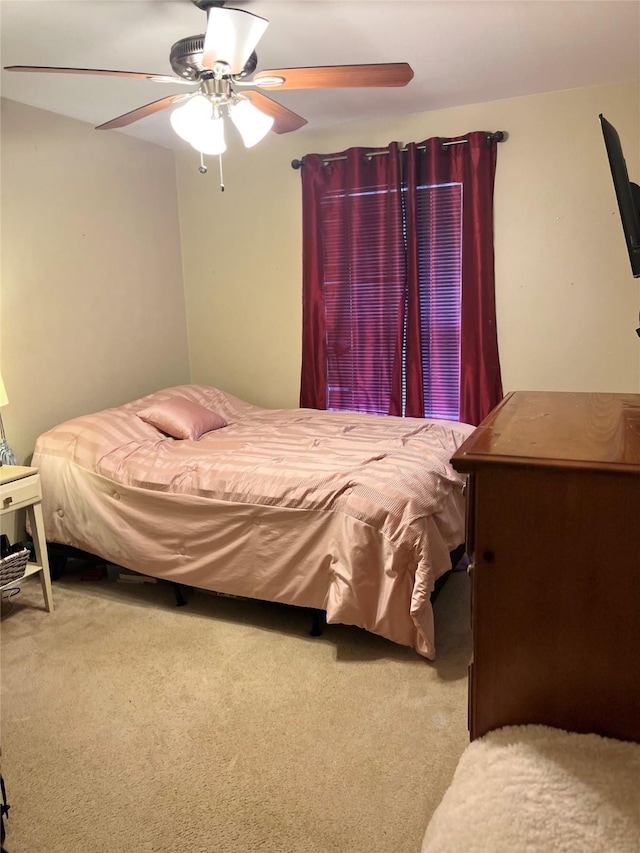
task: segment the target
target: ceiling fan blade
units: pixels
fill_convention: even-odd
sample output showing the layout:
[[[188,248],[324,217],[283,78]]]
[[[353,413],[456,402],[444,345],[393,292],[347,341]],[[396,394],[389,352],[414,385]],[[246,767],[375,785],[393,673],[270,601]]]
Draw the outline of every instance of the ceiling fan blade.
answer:
[[[114,129],[126,126],[132,123],[155,113],[169,107],[177,101],[185,99],[186,95],[178,94],[162,98],[117,117],[97,127],[98,130],[105,130]]]
[[[216,6],[211,6],[207,13],[207,27],[203,45],[202,66],[212,70],[217,61],[229,65],[229,73],[233,75],[241,73],[268,25],[267,20],[247,11]]]
[[[84,75],[99,75],[103,76],[147,79],[156,82],[167,83],[188,84],[193,85],[193,81],[185,80],[175,76],[136,72],[109,70],[56,67],[26,66],[7,66],[4,70],[20,72],[58,73]]]
[[[408,63],[382,63],[376,64],[306,67],[264,70],[255,74],[249,84],[276,90],[363,87],[397,87],[407,85],[415,74]],[[284,82],[277,82],[275,78],[281,78]]]
[[[242,94],[251,101],[254,106],[262,112],[274,119],[272,130],[279,134],[294,131],[307,124],[307,120],[260,92],[252,91],[247,91]]]

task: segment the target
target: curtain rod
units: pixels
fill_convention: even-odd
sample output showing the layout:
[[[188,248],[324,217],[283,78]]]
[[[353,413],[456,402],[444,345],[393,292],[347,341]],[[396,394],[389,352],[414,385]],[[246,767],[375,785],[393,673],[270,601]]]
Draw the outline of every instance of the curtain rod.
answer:
[[[487,134],[487,142],[495,142],[499,143],[505,141],[508,134],[504,131],[497,131]],[[321,163],[324,165],[330,162],[346,160],[346,156],[331,157],[323,158]],[[446,147],[459,144],[466,144],[466,139],[454,140],[442,143],[442,147]],[[304,164],[304,156],[301,160],[295,159],[290,162],[293,169],[300,169]],[[371,157],[389,154],[388,150],[370,152],[366,156]],[[425,150],[427,145],[417,145],[418,150]],[[402,148],[401,151],[406,151],[408,148]]]

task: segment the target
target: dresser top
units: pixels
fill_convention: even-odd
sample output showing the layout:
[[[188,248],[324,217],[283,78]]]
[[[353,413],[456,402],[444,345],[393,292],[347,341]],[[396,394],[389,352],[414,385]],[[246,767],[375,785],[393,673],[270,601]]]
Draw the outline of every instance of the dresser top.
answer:
[[[540,466],[594,468],[626,471],[640,474],[640,394],[593,393],[583,392],[514,392],[507,395],[457,451],[451,462],[457,471],[469,472],[488,462]]]

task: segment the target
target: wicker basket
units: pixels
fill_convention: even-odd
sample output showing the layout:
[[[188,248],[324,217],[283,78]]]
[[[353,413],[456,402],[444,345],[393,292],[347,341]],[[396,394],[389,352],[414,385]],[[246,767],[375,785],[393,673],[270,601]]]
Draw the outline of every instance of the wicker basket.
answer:
[[[25,548],[21,550],[11,554],[4,558],[0,559],[0,587],[22,577],[25,573],[30,553],[29,549]]]

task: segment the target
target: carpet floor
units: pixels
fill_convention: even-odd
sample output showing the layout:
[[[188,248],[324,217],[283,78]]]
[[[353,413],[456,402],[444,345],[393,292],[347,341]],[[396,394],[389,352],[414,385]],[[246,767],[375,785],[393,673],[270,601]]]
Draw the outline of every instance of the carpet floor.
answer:
[[[1,726],[2,770],[11,807],[6,845],[8,853],[218,853],[418,853],[429,820],[450,782],[467,743],[467,667],[470,656],[469,593],[466,573],[454,572],[435,604],[438,661],[431,663],[409,650],[353,627],[328,625],[320,638],[309,637],[310,617],[306,611],[281,605],[190,592],[187,606],[177,608],[171,587],[163,583],[140,586],[109,581],[89,582],[76,570],[54,584],[55,613],[45,613],[38,581],[28,580],[19,594],[1,606]]]

